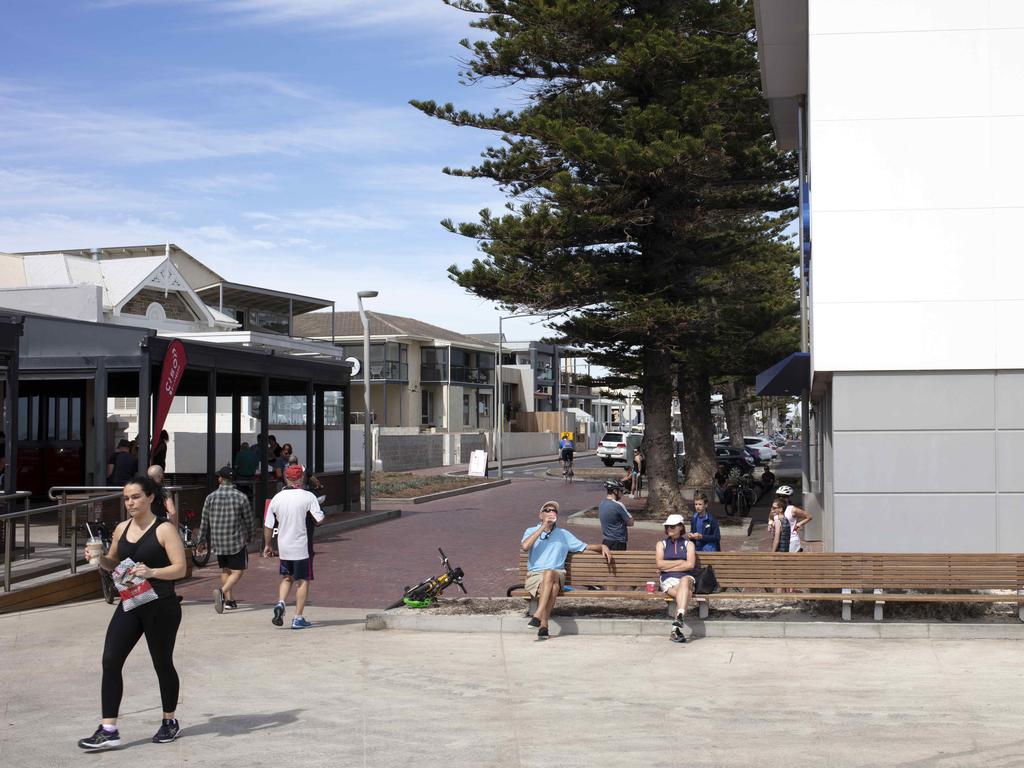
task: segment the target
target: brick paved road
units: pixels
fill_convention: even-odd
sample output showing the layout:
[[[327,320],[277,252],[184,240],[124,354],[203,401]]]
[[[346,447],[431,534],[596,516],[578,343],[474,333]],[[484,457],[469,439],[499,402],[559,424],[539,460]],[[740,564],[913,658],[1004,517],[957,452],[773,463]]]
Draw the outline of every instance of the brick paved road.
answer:
[[[604,495],[600,482],[578,482],[567,487],[560,481],[531,478],[514,479],[510,485],[425,504],[404,506],[401,518],[358,530],[337,533],[321,532],[316,541],[316,578],[312,587],[311,606],[382,608],[399,597],[403,588],[439,571],[438,546],[442,547],[454,563],[465,570],[468,593],[474,596],[503,596],[507,587],[517,580],[518,546],[523,530],[536,522],[536,514],[542,503],[552,498],[561,504],[563,522],[570,513],[596,505]],[[271,605],[276,598],[277,562],[255,556],[237,594],[241,602]],[[213,587],[218,583],[215,567],[195,570],[193,579],[179,586],[179,592],[189,599],[210,601]],[[764,549],[764,526],[758,526],[750,538],[723,538],[725,549]],[[630,549],[652,549],[661,532],[633,529],[630,536]],[[601,541],[598,527],[565,524],[578,538],[593,543]],[[625,499],[629,507],[639,506],[643,501]]]

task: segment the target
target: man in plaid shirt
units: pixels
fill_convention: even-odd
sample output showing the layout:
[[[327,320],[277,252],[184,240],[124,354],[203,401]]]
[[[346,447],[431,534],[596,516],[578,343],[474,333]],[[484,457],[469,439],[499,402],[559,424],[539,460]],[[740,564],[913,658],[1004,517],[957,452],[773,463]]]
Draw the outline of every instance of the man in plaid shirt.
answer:
[[[209,531],[211,546],[217,552],[218,565],[221,569],[221,586],[213,591],[215,611],[222,614],[225,609],[233,610],[238,607],[232,591],[242,576],[247,566],[247,543],[254,526],[254,517],[248,498],[234,486],[234,472],[231,466],[223,466],[217,473],[219,487],[205,499],[199,533],[200,542]]]

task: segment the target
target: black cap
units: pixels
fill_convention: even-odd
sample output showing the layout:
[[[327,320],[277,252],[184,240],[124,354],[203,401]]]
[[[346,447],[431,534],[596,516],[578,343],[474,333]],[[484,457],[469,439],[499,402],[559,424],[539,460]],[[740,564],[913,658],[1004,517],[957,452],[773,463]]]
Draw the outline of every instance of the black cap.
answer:
[[[230,465],[226,465],[217,470],[217,476],[224,479],[232,481],[234,480],[235,474],[233,469]]]

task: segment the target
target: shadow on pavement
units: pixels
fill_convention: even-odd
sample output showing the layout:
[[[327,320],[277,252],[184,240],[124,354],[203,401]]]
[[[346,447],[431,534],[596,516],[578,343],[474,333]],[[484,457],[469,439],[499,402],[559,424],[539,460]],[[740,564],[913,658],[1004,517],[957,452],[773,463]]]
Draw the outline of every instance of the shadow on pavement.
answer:
[[[232,736],[243,735],[256,731],[293,724],[298,721],[298,716],[304,711],[299,708],[275,713],[263,713],[217,716],[212,716],[207,722],[183,727],[181,733],[181,737],[212,734],[218,736]]]

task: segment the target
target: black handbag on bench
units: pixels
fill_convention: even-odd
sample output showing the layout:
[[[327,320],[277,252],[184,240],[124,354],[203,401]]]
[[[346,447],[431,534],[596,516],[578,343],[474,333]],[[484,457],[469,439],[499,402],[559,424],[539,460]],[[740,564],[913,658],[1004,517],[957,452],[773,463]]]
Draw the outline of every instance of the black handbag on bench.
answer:
[[[711,594],[718,590],[719,587],[716,575],[711,564],[697,569],[694,575],[695,581],[694,594]]]

